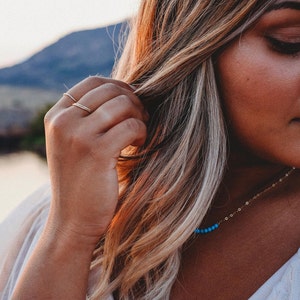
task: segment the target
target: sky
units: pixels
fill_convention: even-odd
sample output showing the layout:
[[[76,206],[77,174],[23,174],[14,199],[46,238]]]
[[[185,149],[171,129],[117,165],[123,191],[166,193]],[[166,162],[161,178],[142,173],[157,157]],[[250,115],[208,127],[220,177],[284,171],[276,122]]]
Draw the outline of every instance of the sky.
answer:
[[[28,58],[33,54],[56,41],[68,33],[79,30],[96,28],[116,23],[133,15],[136,11],[141,0],[50,0],[46,1],[40,0],[13,1],[7,0],[2,0],[0,15],[0,68],[12,65]]]

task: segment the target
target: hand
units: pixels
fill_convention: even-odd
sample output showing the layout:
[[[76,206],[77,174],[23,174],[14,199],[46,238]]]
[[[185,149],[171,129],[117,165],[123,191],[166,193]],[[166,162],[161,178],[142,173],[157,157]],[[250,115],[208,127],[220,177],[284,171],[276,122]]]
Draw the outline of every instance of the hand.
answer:
[[[82,236],[87,237],[96,243],[107,228],[114,214],[117,203],[119,190],[116,168],[118,158],[122,149],[130,145],[142,145],[146,138],[146,123],[148,116],[140,101],[129,85],[119,81],[97,77],[90,77],[71,88],[68,92],[81,104],[91,109],[91,113],[72,105],[74,103],[70,97],[64,95],[45,116],[45,124],[47,155],[53,194],[48,225],[73,236]]]

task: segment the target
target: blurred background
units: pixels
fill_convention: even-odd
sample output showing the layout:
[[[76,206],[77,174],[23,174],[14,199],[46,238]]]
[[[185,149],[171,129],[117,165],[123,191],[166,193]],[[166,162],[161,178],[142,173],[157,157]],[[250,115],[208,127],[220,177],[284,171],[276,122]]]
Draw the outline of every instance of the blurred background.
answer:
[[[0,221],[27,196],[41,185],[48,181],[48,173],[45,155],[43,125],[43,117],[45,113],[57,100],[66,89],[89,75],[101,74],[108,77],[118,53],[120,32],[125,31],[126,21],[136,13],[140,0],[54,0],[46,2],[37,0],[18,1],[18,3],[6,0],[1,4],[0,51]]]

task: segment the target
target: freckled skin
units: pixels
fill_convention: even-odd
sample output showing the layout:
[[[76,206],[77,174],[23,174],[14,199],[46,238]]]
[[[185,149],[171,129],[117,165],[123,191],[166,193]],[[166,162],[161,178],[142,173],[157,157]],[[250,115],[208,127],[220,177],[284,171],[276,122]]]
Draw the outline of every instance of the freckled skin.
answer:
[[[222,53],[218,60],[217,74],[219,81],[226,120],[230,131],[231,151],[237,151],[242,148],[249,155],[245,149],[249,149],[253,154],[269,161],[287,165],[294,165],[300,167],[300,122],[296,122],[294,118],[300,118],[300,55],[287,55],[274,51],[266,41],[263,35],[268,20],[264,20],[251,30],[247,31],[240,39],[236,41]],[[299,41],[299,27],[296,35]],[[281,13],[281,18],[285,18],[283,14],[288,12]],[[274,17],[270,14],[265,19]],[[273,30],[276,35],[280,30]]]

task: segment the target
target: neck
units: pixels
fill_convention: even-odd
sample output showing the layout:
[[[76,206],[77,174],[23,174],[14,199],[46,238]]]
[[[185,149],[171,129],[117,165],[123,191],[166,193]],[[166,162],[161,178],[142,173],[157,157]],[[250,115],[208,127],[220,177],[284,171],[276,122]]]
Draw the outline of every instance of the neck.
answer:
[[[246,201],[270,184],[279,179],[288,169],[288,167],[283,165],[267,162],[257,158],[248,156],[247,158],[243,157],[237,157],[232,154],[228,161],[227,168],[224,178],[214,202],[210,214],[212,219],[219,219],[238,208]]]
[[[219,190],[219,195],[214,202],[211,211],[206,216],[202,223],[202,225],[213,222],[211,226],[202,226],[196,229],[195,233],[205,234],[215,230],[224,222],[228,221],[259,198],[265,197],[263,196],[269,193],[279,185],[286,181],[289,176],[294,172],[295,168],[285,168],[276,173],[276,176],[269,177],[268,180],[265,180],[264,184],[260,183],[256,190],[252,190],[246,196],[245,190],[249,190],[248,184],[254,186],[258,182],[257,178],[266,178],[266,174],[271,175],[271,174],[275,168],[263,169],[250,168],[256,172],[252,171],[251,176],[246,176],[228,177],[230,180],[228,186],[224,180],[223,187]],[[238,190],[243,192],[243,197],[233,196],[232,188],[230,190],[230,184]],[[247,184],[246,189],[238,183],[242,182]],[[240,174],[241,168],[239,170],[236,175]],[[241,205],[241,201],[244,201],[243,205]],[[227,199],[227,203],[223,201]],[[223,214],[222,218],[219,217]],[[227,191],[227,197],[225,196]],[[228,213],[229,209],[231,213]]]
[[[258,157],[247,151],[244,147],[231,144],[230,156],[228,160],[227,167],[223,181],[220,186],[219,190],[211,207],[198,230],[209,229],[210,232],[216,230],[210,226],[217,223],[225,217],[229,216],[238,210],[241,211],[240,207],[244,208],[246,203],[251,202],[252,204],[252,198],[256,199],[258,194],[260,195],[258,198],[270,197],[277,186],[276,191],[282,187],[282,183],[292,173],[290,168],[282,164],[271,162]],[[261,192],[265,190],[266,192]]]
[[[241,165],[233,167],[228,166],[228,169],[226,173],[220,190],[226,191],[226,193],[230,195],[230,199],[238,201],[245,198],[250,196],[258,190],[264,186],[270,183],[276,179],[287,167],[282,165],[270,164],[266,164],[264,165]]]
[[[229,194],[232,201],[237,201],[242,198],[251,196],[257,190],[273,181],[287,166],[277,163],[270,162],[252,154],[244,147],[235,143],[232,147],[230,156],[228,161],[227,168],[220,190],[221,194],[225,191]]]

